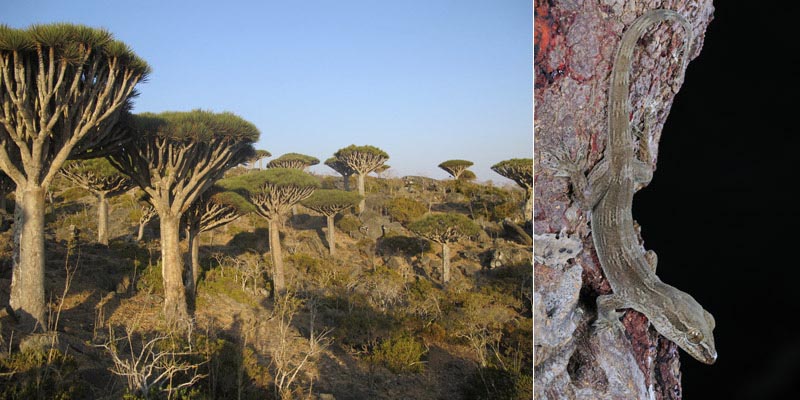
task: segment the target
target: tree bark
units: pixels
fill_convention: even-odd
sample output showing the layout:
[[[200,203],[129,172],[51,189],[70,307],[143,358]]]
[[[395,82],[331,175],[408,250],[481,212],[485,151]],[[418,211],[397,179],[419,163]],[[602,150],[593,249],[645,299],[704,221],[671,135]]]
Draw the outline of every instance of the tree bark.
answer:
[[[109,205],[107,197],[105,192],[98,192],[98,243],[103,245],[108,246],[109,240],[108,226],[109,210]]]
[[[350,184],[349,180],[351,175],[343,175],[343,185],[344,191],[350,191]]]
[[[189,254],[189,264],[191,269],[190,274],[187,274],[186,287],[187,292],[193,299],[196,295],[197,285],[201,269],[199,261],[199,244],[200,246],[199,230],[190,227],[186,229]]]
[[[46,310],[44,287],[45,269],[45,256],[44,241],[45,203],[46,189],[33,185],[25,187],[18,187],[16,191],[16,202],[14,232],[15,249],[13,263],[10,305],[23,323],[38,323],[41,329],[47,329]]]
[[[587,157],[586,173],[603,158],[607,137],[607,100],[611,67],[621,35],[630,23],[653,7],[650,3],[625,0],[610,5],[606,2],[560,3],[535,0],[534,63],[536,129],[534,155],[534,202],[534,333],[535,398],[637,398],[678,399],[682,397],[677,346],[659,335],[642,314],[627,309],[622,321],[626,331],[594,329],[596,296],[612,293],[598,260],[588,222],[589,214],[571,199],[569,181],[556,175],[543,160],[543,153],[555,154],[562,150]],[[641,132],[637,151],[642,161],[654,167],[662,128],[679,85],[676,79],[683,75],[674,61],[680,54],[685,34],[678,24],[663,23],[649,30],[634,53],[632,71],[629,77],[631,92],[629,99],[632,130]],[[677,11],[689,21],[694,39],[689,59],[695,58],[702,48],[704,33],[714,11],[711,0],[690,3],[668,0],[658,7]]]
[[[365,179],[366,173],[357,173],[357,180],[359,195],[363,196],[362,197],[358,205],[358,212],[361,213],[364,211],[366,198],[365,193]]]
[[[146,225],[149,220],[148,221],[142,222],[139,223],[139,225],[137,235],[137,242],[139,242],[143,240],[144,230]]]
[[[331,256],[335,256],[335,222],[334,220],[335,214],[330,215],[326,215],[327,224],[328,230],[327,234],[327,238],[329,249],[329,253]]]
[[[167,212],[159,212],[160,222],[162,257],[162,276],[164,284],[165,297],[164,306],[164,314],[168,325],[172,327],[186,325],[189,321],[189,316],[183,275],[184,267],[181,254],[179,233],[180,229],[180,216],[171,215]]]
[[[286,288],[282,255],[278,218],[270,218],[268,227],[269,233],[269,243],[270,251],[273,263],[273,296],[276,298],[285,294],[286,292]]]
[[[442,250],[442,280],[443,284],[449,283],[450,279],[450,249],[446,242],[441,242]]]

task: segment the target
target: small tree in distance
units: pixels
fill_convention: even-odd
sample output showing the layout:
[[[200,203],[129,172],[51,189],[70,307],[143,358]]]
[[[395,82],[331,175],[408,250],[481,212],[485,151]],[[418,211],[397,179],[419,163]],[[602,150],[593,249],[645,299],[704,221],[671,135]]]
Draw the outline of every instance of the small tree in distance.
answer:
[[[465,181],[469,182],[473,181],[477,178],[475,174],[470,170],[464,170],[459,176],[457,179],[460,181]]]
[[[336,214],[340,212],[356,205],[361,200],[361,196],[356,193],[337,190],[320,189],[316,191],[309,197],[301,202],[302,205],[310,209],[318,212],[322,214],[326,217],[327,227],[327,240],[329,247],[329,255],[335,256],[335,229],[334,218]]]
[[[454,159],[445,161],[438,165],[438,167],[444,170],[449,174],[456,180],[459,180],[461,175],[468,168],[473,165],[473,162],[465,160]]]
[[[331,157],[325,161],[325,165],[333,169],[337,172],[343,176],[343,187],[346,192],[350,190],[349,180],[351,176],[356,172],[346,164],[335,157]]]
[[[287,153],[269,162],[267,166],[269,168],[289,168],[301,170],[304,170],[310,166],[319,164],[319,160],[314,157],[297,153]]]
[[[286,286],[280,239],[280,218],[289,211],[293,205],[310,196],[320,185],[316,178],[300,170],[285,168],[272,168],[261,171],[256,171],[227,179],[219,184],[225,188],[240,193],[254,205],[256,213],[266,219],[269,223],[269,244],[273,265],[273,293],[276,298],[285,294]]]
[[[99,158],[97,159],[68,161],[60,171],[61,175],[75,185],[89,191],[97,197],[98,203],[98,243],[108,246],[109,236],[108,222],[109,216],[109,207],[108,198],[118,196],[133,187],[133,183],[110,164],[106,159]]]
[[[255,153],[252,145],[258,138],[259,132],[253,124],[231,113],[217,113],[195,110],[190,112],[167,112],[159,114],[139,114],[133,120],[133,139],[122,151],[112,154],[110,160],[113,165],[132,179],[145,193],[158,214],[160,222],[163,277],[165,294],[164,305],[164,314],[169,325],[189,321],[186,293],[183,277],[184,267],[180,246],[180,225],[183,215],[203,192],[222,176],[226,170],[249,159]]]
[[[362,146],[351,145],[337,151],[334,155],[338,160],[346,165],[358,174],[358,189],[359,195],[363,197],[358,206],[358,211],[363,212],[365,205],[365,188],[364,184],[366,175],[371,172],[377,169],[386,162],[389,158],[388,154],[382,150],[376,147],[368,145]]]
[[[224,189],[219,183],[226,180],[220,180],[218,184],[205,191],[191,206],[185,215],[186,221],[186,233],[188,245],[191,273],[186,276],[187,293],[195,295],[201,268],[199,262],[199,234],[223,226],[237,219],[248,212],[254,211],[254,207],[238,193]]]
[[[258,169],[262,169],[262,161],[266,158],[273,156],[269,151],[261,149],[257,149],[251,158],[246,161],[251,163]]]
[[[533,217],[533,159],[510,159],[499,162],[491,167],[492,170],[501,175],[516,182],[521,187],[526,190],[526,198],[523,209],[524,218],[526,222],[532,221]]]
[[[15,198],[14,249],[10,305],[27,322],[33,320],[41,327],[47,327],[44,282],[45,260],[44,237],[45,196],[53,180],[65,162],[107,141],[121,113],[135,93],[133,88],[150,73],[150,67],[125,44],[114,39],[108,31],[80,25],[56,23],[30,26],[26,29],[16,29],[0,24],[0,167],[16,184]]]
[[[454,242],[461,238],[475,235],[479,233],[480,227],[470,219],[463,215],[455,213],[447,213],[443,214],[431,214],[411,223],[408,228],[416,234],[440,244],[442,248],[442,282],[445,284],[450,281],[450,251],[448,243]]]

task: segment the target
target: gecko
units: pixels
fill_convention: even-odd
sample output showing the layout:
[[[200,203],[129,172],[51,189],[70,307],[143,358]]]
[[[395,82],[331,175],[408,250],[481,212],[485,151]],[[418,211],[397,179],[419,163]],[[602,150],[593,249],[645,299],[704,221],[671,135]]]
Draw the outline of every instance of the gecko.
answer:
[[[590,212],[590,221],[593,240],[603,272],[611,287],[613,293],[597,297],[598,318],[595,324],[598,328],[622,327],[619,309],[633,309],[644,314],[659,333],[701,362],[713,365],[717,357],[713,334],[715,323],[713,316],[688,294],[661,281],[655,272],[657,261],[655,251],[645,251],[639,243],[632,214],[632,203],[635,192],[649,183],[653,175],[651,164],[638,159],[634,147],[633,132],[629,119],[629,78],[634,50],[639,40],[648,29],[657,24],[668,21],[678,22],[685,33],[680,69],[684,72],[692,40],[692,31],[688,21],[675,11],[660,9],[649,11],[637,18],[623,34],[617,50],[612,68],[608,98],[608,140],[603,157],[588,175],[584,175],[586,156],[579,151],[575,159],[562,153],[553,157],[558,176],[569,177],[577,203]]]

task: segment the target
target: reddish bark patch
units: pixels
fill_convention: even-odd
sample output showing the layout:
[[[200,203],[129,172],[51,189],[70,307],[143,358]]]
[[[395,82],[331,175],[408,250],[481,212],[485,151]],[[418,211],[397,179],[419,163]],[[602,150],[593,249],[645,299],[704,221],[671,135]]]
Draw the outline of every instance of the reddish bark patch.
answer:
[[[651,361],[655,358],[656,350],[656,345],[649,331],[649,323],[646,317],[642,314],[636,311],[630,310],[625,315],[622,321],[632,346],[634,356],[640,369],[644,375],[646,384],[651,384],[651,370],[649,366]]]
[[[659,338],[658,351],[655,363],[657,367],[655,372],[656,388],[656,399],[659,400],[663,399],[678,400],[682,398],[682,392],[679,355],[678,346],[674,343],[664,338]]]
[[[578,257],[579,262],[583,269],[583,290],[587,289],[597,295],[608,294],[612,291],[609,283],[603,275],[600,263],[596,253],[592,240],[588,239],[583,241],[584,249]]]
[[[540,88],[545,87],[551,84],[560,76],[564,75],[566,67],[563,62],[554,67],[550,67],[551,63],[546,62],[558,39],[561,35],[558,23],[551,13],[549,1],[544,0],[536,0],[534,10],[534,62],[535,88]]]

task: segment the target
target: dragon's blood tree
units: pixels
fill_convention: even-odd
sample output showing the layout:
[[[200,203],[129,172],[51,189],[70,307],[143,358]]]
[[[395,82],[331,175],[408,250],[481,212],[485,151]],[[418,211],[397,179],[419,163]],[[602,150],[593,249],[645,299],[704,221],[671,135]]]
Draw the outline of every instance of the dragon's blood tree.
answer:
[[[343,179],[343,187],[345,191],[349,191],[350,189],[349,181],[351,176],[356,172],[345,163],[339,160],[335,157],[330,157],[332,158],[327,159],[324,164],[334,170],[338,173],[342,175]]]
[[[135,95],[134,88],[150,71],[150,67],[123,43],[114,39],[108,31],[80,25],[60,24],[32,25],[23,30],[0,25],[0,167],[16,184],[15,197],[14,250],[10,305],[27,322],[34,321],[46,328],[45,314],[44,273],[45,262],[44,237],[45,195],[57,173],[68,159],[83,157],[80,153],[91,152],[92,147],[109,142],[115,124],[130,98]]]
[[[254,205],[256,213],[266,219],[269,224],[269,246],[273,264],[273,292],[276,297],[285,294],[286,286],[280,239],[280,219],[289,211],[293,205],[310,196],[320,185],[317,179],[309,174],[296,169],[280,168],[271,168],[263,171],[255,171],[242,175],[230,178],[221,183],[226,189],[235,191],[241,194]]]
[[[199,253],[199,234],[225,225],[254,210],[253,206],[239,194],[233,191],[225,190],[220,184],[225,184],[225,178],[199,196],[184,215],[185,219],[186,233],[190,257],[191,274],[187,274],[186,284],[188,294],[196,295],[196,287],[200,274]]]
[[[532,221],[533,215],[533,159],[510,159],[497,163],[491,167],[492,170],[501,175],[516,182],[521,187],[526,191],[526,198],[523,209],[523,214],[526,222]]]
[[[354,206],[360,202],[361,196],[356,193],[332,189],[321,189],[316,191],[309,197],[301,202],[303,206],[323,214],[326,218],[328,231],[327,232],[327,240],[329,247],[329,252],[331,256],[335,256],[335,229],[334,218],[336,214],[342,211]]]
[[[315,157],[297,153],[287,153],[277,158],[272,160],[267,164],[267,168],[289,168],[301,170],[306,170],[308,167],[319,164],[319,160]]]
[[[239,164],[252,157],[254,150],[252,144],[258,139],[259,131],[253,124],[231,113],[214,113],[206,111],[196,110],[188,112],[166,112],[158,114],[145,113],[134,116],[130,129],[133,137],[122,150],[111,154],[109,159],[114,166],[127,175],[143,190],[159,216],[162,254],[162,274],[165,289],[164,314],[169,325],[189,320],[183,275],[184,267],[180,246],[180,223],[184,214],[200,196],[230,168]]]
[[[465,160],[456,159],[444,161],[437,166],[442,169],[452,176],[455,180],[459,180],[463,172],[468,168],[473,165],[473,162]]]
[[[337,151],[334,155],[336,159],[345,164],[357,174],[359,195],[363,197],[358,206],[358,211],[363,212],[365,205],[365,178],[368,173],[376,170],[384,164],[389,158],[388,154],[382,150],[376,147],[368,145],[362,146],[351,145]]]
[[[477,178],[475,174],[470,170],[464,170],[459,176],[457,179],[458,181],[467,182],[473,181]]]
[[[133,187],[132,181],[122,174],[105,159],[99,158],[97,159],[68,161],[60,171],[61,175],[72,183],[94,194],[98,200],[98,243],[108,246],[109,236],[108,222],[109,214],[109,205],[108,198],[118,196]]]
[[[269,151],[261,149],[256,149],[254,153],[250,159],[245,160],[253,166],[258,169],[262,169],[262,161],[267,158],[273,156]]]
[[[442,282],[446,284],[450,281],[450,250],[448,244],[456,241],[462,238],[477,235],[481,229],[480,226],[464,215],[455,213],[445,213],[441,214],[430,214],[409,224],[408,229],[418,235],[435,242],[441,245],[442,251]]]

